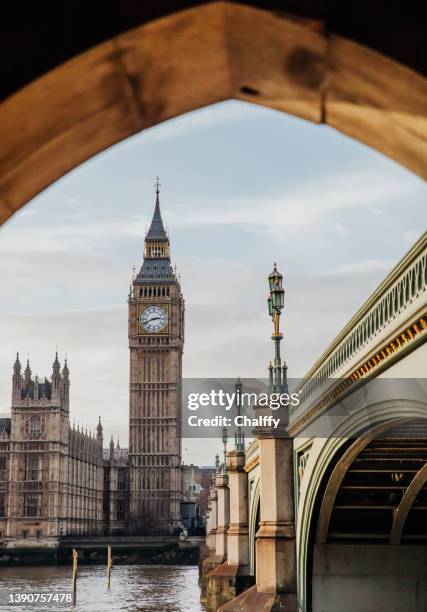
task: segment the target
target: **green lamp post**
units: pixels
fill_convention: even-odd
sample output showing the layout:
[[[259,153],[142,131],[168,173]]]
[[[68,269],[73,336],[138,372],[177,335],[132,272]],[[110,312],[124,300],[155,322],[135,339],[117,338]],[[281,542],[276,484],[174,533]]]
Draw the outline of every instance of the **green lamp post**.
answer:
[[[239,376],[235,384],[235,388],[236,416],[240,416],[241,412],[242,400],[242,392],[243,386]],[[239,425],[236,430],[235,435],[235,451],[245,451],[245,438],[243,428]]]
[[[227,472],[226,460],[227,448],[228,436],[228,432],[227,427],[223,427],[222,430],[223,453],[224,457],[223,464],[223,473]]]
[[[285,377],[284,379],[285,372],[282,368],[280,352],[280,341],[284,338],[280,331],[280,320],[281,312],[284,307],[284,296],[285,292],[283,288],[283,277],[277,269],[277,265],[275,262],[273,270],[269,275],[268,280],[270,293],[267,299],[268,307],[268,311],[273,321],[274,327],[272,338],[275,348],[274,364],[270,364],[269,371],[270,391],[281,392],[287,387]]]

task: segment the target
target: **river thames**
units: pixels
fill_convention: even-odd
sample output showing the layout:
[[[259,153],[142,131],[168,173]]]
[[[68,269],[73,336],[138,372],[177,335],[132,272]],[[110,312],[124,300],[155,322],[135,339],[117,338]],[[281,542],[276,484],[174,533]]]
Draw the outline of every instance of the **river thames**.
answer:
[[[115,566],[112,571],[111,589],[107,589],[107,571],[105,566],[79,566],[77,589],[77,603],[75,608],[68,604],[51,603],[47,605],[38,603],[10,604],[10,594],[29,593],[70,593],[71,585],[71,567],[12,567],[0,569],[0,610],[11,610],[15,612],[34,609],[38,612],[62,610],[72,610],[76,612],[113,612],[124,611],[135,612],[139,611],[156,612],[202,612],[205,608],[199,603],[200,592],[198,584],[198,568],[194,566]]]

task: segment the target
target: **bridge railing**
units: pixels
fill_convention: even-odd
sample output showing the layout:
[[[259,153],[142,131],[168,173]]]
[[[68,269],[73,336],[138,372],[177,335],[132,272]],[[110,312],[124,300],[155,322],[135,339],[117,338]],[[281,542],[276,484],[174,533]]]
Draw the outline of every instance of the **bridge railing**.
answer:
[[[379,370],[379,366],[417,336],[425,335],[427,327],[426,309],[427,287],[427,232],[425,232],[411,249],[395,267],[329,346],[302,380],[296,390],[300,395],[300,403],[290,411],[290,420],[291,424],[300,418],[334,386],[334,379],[353,381]]]

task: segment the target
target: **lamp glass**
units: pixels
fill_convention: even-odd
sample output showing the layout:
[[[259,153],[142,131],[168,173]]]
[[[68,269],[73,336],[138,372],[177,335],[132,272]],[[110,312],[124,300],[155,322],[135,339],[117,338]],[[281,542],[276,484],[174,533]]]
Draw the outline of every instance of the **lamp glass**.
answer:
[[[275,289],[271,294],[273,308],[278,309],[282,309],[284,305],[284,290],[282,289]]]

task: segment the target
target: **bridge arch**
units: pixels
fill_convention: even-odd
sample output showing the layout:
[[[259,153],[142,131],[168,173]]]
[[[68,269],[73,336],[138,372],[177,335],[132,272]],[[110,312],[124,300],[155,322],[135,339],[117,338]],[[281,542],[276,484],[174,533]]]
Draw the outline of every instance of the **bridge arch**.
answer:
[[[305,603],[304,611],[309,610],[312,600],[312,580],[314,544],[325,542],[334,500],[345,471],[360,451],[384,432],[414,420],[423,419],[427,425],[426,406],[423,402],[409,400],[389,400],[372,405],[362,414],[355,414],[348,419],[327,439],[315,439],[310,449],[306,462],[299,492],[297,526],[298,590],[300,601]],[[413,502],[421,485],[426,483],[424,471],[417,479],[418,489],[414,486],[409,495]],[[409,513],[410,500],[405,500],[403,513]],[[396,532],[404,528],[399,521]]]
[[[407,67],[351,40],[326,33],[322,23],[232,3],[215,2],[171,14],[121,34],[77,56],[34,81],[0,104],[0,224],[37,194],[79,164],[125,138],[168,119],[223,100],[240,99],[285,112],[316,123],[324,123],[378,150],[422,176],[427,177],[427,80]]]
[[[425,463],[423,467],[419,470],[411,481],[402,498],[399,505],[396,510],[394,516],[389,540],[392,545],[400,544],[408,518],[418,495],[427,482],[427,463]]]

